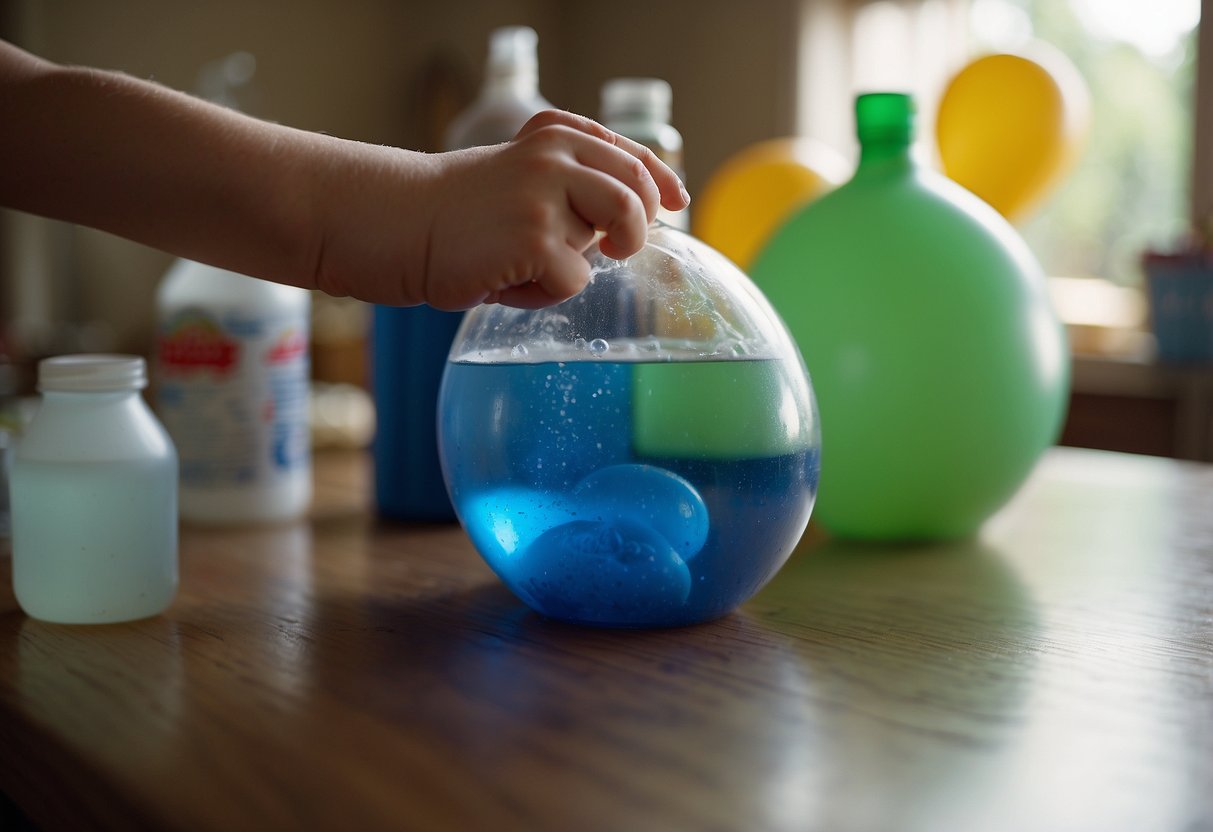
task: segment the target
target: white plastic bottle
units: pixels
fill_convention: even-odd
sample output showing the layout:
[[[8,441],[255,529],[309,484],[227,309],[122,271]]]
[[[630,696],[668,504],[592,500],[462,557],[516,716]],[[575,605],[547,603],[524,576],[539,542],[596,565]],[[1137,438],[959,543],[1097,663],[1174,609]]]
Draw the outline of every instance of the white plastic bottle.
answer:
[[[102,623],[132,620],[158,614],[171,603],[178,585],[176,488],[178,465],[171,440],[139,394],[147,381],[145,361],[140,357],[113,355],[78,355],[44,359],[39,366],[40,407],[18,443],[12,464],[13,585],[19,605],[31,617],[59,623]]]
[[[308,416],[310,295],[306,290],[267,282],[192,261],[178,260],[167,273],[157,293],[158,334],[155,372],[157,408],[180,456],[180,514],[183,519],[197,524],[222,525],[281,521],[301,516],[310,504],[312,488]]]
[[[539,92],[538,79],[537,33],[528,26],[513,26],[496,29],[491,33],[484,82],[477,100],[452,121],[445,138],[445,149],[450,150],[501,143],[510,140],[533,115],[552,106]]]
[[[649,148],[680,177],[684,178],[683,139],[679,131],[670,124],[672,109],[672,88],[668,82],[655,78],[617,78],[606,82],[602,88],[600,114],[604,126]],[[673,212],[661,207],[657,217],[667,224],[684,231],[689,228],[689,214],[686,210]]]

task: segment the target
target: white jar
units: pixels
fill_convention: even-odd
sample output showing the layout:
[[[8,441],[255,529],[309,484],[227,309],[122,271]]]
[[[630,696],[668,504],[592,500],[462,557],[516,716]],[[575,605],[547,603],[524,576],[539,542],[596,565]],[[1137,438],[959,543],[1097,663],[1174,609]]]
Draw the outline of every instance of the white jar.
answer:
[[[264,281],[187,260],[179,260],[168,272],[157,294],[158,338],[155,373],[157,409],[180,455],[180,513],[183,520],[201,524],[222,525],[279,521],[294,518],[307,511],[312,491],[308,411],[310,294],[306,290]]]
[[[31,617],[59,623],[104,623],[139,619],[162,612],[172,602],[178,583],[176,487],[178,463],[172,442],[139,393],[148,381],[143,358],[113,355],[76,355],[45,359],[39,365],[40,406],[17,445],[11,471],[13,585],[19,605]]]

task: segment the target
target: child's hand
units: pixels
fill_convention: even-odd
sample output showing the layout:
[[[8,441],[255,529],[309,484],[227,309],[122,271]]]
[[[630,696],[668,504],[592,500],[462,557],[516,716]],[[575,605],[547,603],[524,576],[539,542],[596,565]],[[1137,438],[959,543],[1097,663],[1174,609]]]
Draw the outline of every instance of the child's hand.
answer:
[[[340,280],[320,267],[318,286],[338,294],[348,293],[381,303],[412,304],[422,302],[444,310],[466,309],[486,301],[531,308],[555,304],[578,293],[589,280],[589,265],[583,253],[601,230],[603,253],[620,259],[640,250],[659,205],[678,211],[690,202],[677,176],[648,149],[585,118],[561,111],[546,111],[533,117],[510,143],[424,157],[414,187],[406,193],[411,205],[399,207],[400,217],[394,216],[390,206],[377,205],[376,223],[399,222],[395,235],[417,235],[403,258],[389,249],[346,252],[354,261],[332,251],[331,264],[367,261],[360,273]],[[370,242],[365,231],[348,241]]]
[[[425,280],[425,300],[441,309],[463,309],[485,301],[530,308],[554,304],[579,293],[589,279],[589,264],[583,254],[599,229],[605,234],[599,245],[607,256],[625,258],[641,248],[660,204],[677,211],[689,202],[677,177],[646,148],[613,133],[593,121],[564,112],[549,110],[532,118],[511,143],[450,154],[441,159],[442,173],[431,203],[434,207]]]
[[[593,121],[564,112],[548,111],[533,117],[510,144],[448,155],[443,161],[442,187],[435,197],[429,244],[431,255],[426,272],[425,299],[433,306],[448,309],[466,308],[481,302],[497,302],[520,307],[539,307],[562,301],[580,292],[589,279],[589,265],[583,253],[593,241],[596,229],[605,233],[600,243],[603,254],[622,259],[640,250],[660,204],[677,211],[689,202],[678,178],[645,147],[617,135]]]

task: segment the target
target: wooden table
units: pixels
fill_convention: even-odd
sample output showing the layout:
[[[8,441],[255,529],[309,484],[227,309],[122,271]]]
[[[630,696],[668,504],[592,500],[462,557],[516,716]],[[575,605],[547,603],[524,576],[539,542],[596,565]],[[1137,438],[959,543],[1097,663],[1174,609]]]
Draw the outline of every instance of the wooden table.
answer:
[[[1054,450],[1013,503],[988,524],[980,540],[900,549],[806,541],[774,581],[738,613],[706,625],[673,631],[618,632],[577,629],[531,615],[498,584],[456,527],[381,526],[367,512],[366,466],[361,457],[323,458],[318,467],[319,508],[311,522],[263,530],[189,531],[182,538],[183,590],[167,615],[138,623],[94,628],[52,626],[23,618],[6,582],[0,586],[0,786],[35,822],[50,829],[288,830],[292,829],[581,830],[1192,830],[1213,828],[1213,466],[1078,450]]]

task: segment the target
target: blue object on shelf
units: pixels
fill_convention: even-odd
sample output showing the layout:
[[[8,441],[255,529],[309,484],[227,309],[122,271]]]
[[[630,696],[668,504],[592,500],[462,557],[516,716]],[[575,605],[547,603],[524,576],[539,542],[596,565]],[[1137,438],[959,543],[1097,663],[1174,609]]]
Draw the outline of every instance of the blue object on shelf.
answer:
[[[1165,363],[1213,363],[1213,260],[1203,254],[1168,254],[1148,253],[1143,261],[1147,284],[1151,322],[1157,345],[1158,360]]]
[[[450,346],[464,313],[440,311],[427,306],[401,308],[376,305],[374,312],[372,344],[372,384],[377,414],[377,428],[372,450],[375,474],[375,491],[378,513],[392,519],[412,521],[454,521],[456,517],[443,480],[437,449],[436,425],[438,393]]]

